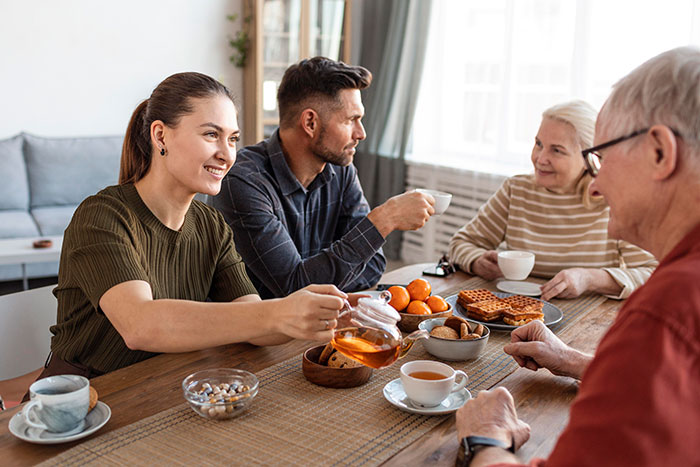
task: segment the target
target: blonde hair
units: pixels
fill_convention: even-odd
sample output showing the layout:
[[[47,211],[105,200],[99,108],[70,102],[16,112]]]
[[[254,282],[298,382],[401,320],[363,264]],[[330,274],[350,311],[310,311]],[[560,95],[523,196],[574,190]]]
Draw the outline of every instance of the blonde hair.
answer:
[[[581,149],[592,147],[594,139],[596,118],[598,113],[596,109],[588,103],[582,100],[574,100],[567,102],[555,105],[545,110],[542,115],[543,118],[549,118],[563,122],[571,125],[575,132],[577,141]],[[600,204],[604,201],[602,197],[591,197],[588,189],[593,179],[585,170],[577,184],[576,190],[581,194],[581,198],[584,206],[589,209]]]

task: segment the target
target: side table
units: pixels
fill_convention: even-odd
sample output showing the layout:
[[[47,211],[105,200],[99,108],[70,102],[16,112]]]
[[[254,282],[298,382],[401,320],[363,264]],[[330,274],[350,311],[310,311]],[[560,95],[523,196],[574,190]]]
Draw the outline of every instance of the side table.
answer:
[[[26,264],[33,263],[59,261],[63,238],[62,236],[48,236],[46,237],[30,237],[20,238],[0,239],[0,265],[21,264],[22,270],[23,286],[24,290],[28,290],[28,279],[26,271]],[[52,242],[52,246],[47,248],[33,248],[33,242],[40,239],[50,239]]]

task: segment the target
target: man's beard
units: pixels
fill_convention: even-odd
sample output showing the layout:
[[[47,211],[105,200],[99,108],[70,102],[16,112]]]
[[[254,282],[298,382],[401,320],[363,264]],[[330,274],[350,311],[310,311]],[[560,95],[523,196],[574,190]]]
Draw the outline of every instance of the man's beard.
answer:
[[[346,166],[350,164],[353,158],[352,155],[347,155],[343,149],[340,153],[335,152],[326,146],[325,141],[325,136],[326,132],[324,127],[321,126],[318,142],[312,147],[313,154],[321,160],[327,163],[340,166]]]

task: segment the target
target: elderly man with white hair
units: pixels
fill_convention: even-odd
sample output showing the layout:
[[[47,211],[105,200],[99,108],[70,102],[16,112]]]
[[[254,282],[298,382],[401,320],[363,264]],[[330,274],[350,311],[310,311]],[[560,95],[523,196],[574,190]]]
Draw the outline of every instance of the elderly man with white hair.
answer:
[[[581,387],[572,407],[569,422],[548,459],[533,459],[531,465],[699,465],[700,457],[697,447],[700,431],[700,233],[700,49],[685,47],[668,51],[649,60],[617,83],[597,119],[595,147],[582,151],[589,173],[595,177],[590,192],[604,196],[610,207],[609,234],[640,246],[661,260],[659,266],[646,283],[629,298],[592,357],[567,346],[538,321],[513,331],[510,343],[504,348],[520,365],[533,370],[545,367],[555,374],[581,379]],[[518,419],[512,397],[505,388],[484,391],[457,412],[457,428],[461,443],[459,465],[486,465],[518,462],[512,452],[529,438],[529,425]]]

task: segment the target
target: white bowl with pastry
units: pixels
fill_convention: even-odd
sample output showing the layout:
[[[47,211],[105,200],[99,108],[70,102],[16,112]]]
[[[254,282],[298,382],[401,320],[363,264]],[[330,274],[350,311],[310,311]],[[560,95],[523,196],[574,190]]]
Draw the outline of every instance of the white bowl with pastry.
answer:
[[[480,323],[472,323],[460,317],[453,316],[448,318],[435,318],[426,320],[420,323],[419,328],[430,333],[427,339],[421,340],[426,351],[441,360],[454,361],[472,360],[478,358],[486,346],[491,332],[488,327]]]

